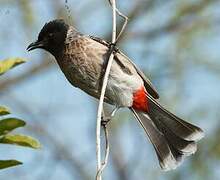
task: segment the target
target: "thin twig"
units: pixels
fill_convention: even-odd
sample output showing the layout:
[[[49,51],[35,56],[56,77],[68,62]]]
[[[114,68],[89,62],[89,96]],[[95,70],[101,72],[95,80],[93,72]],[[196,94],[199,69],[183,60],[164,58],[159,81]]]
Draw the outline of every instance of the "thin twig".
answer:
[[[97,173],[96,178],[97,180],[98,176],[99,176],[101,175],[107,164],[109,155],[110,148],[109,144],[109,140],[107,139],[109,139],[107,126],[108,122],[105,122],[107,123],[102,125],[105,135],[105,157],[103,162],[102,163],[101,167]],[[103,118],[105,119],[104,109],[103,112]]]
[[[105,154],[105,158],[103,162],[102,163],[101,167],[98,172],[97,175],[97,177],[96,178],[101,175],[101,174],[105,168],[107,164],[109,155],[110,147],[109,146],[108,133],[107,126],[103,126],[103,128],[105,135],[105,139],[106,143],[105,141],[106,146],[105,149],[106,147]]]
[[[128,17],[119,11],[117,7],[116,6],[116,10],[115,8],[117,14],[124,19],[124,23],[118,35],[117,36],[115,43],[115,45],[118,41],[120,37],[124,31],[124,30],[127,25],[128,21]],[[113,8],[112,4],[112,0],[109,0],[109,2],[112,8]]]
[[[110,71],[114,56],[112,52],[111,53],[108,62],[106,70],[103,81],[101,92],[98,109],[97,117],[96,134],[96,146],[97,164],[97,173],[96,180],[102,180],[101,173],[97,174],[100,170],[102,165],[101,162],[101,138],[100,134],[101,128],[101,118],[103,109],[103,105],[106,88]],[[113,16],[112,19],[113,23],[112,32],[112,44],[114,44],[116,40],[116,5],[115,0],[112,0],[112,12]],[[109,48],[112,49],[114,48]]]
[[[106,139],[105,143],[106,147],[104,163],[103,161],[102,165],[102,171],[104,169],[107,164],[108,159],[109,155],[109,150],[110,150],[108,137],[108,133],[107,124],[104,126],[103,127],[105,135],[105,139]]]
[[[103,110],[103,105],[106,88],[111,67],[114,57],[113,51],[114,51],[117,41],[121,35],[125,28],[127,24],[128,18],[119,11],[116,7],[116,0],[113,0],[109,1],[112,7],[112,23],[113,21],[112,28],[112,43],[109,49],[108,53],[109,55],[107,59],[107,65],[104,76],[102,86],[100,98],[99,103],[97,116],[96,135],[96,147],[97,163],[97,167],[96,180],[101,180],[102,178],[102,173],[107,164],[109,153],[109,146],[108,135],[108,131],[106,126],[103,126],[103,127],[105,134],[106,144],[106,148],[104,161],[105,162],[101,163],[101,138],[100,134],[101,128],[101,118]],[[118,36],[117,38],[116,36],[116,13],[117,13],[122,17],[126,20],[125,21],[122,27]]]

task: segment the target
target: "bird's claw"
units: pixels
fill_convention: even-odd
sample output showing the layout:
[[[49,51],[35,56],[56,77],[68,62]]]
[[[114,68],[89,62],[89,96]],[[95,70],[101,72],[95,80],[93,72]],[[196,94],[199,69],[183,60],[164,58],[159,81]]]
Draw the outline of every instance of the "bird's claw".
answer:
[[[101,121],[101,125],[104,127],[106,127],[109,122],[110,122],[111,118],[112,117],[102,117]]]
[[[115,53],[119,52],[119,50],[116,45],[117,45],[116,41],[115,43],[111,43],[109,44],[109,48],[113,48],[113,50]]]
[[[117,111],[120,107],[117,107],[114,109],[113,110],[110,115],[111,116],[102,116],[101,119],[101,125],[104,127],[108,126],[107,125],[111,120],[114,116]]]

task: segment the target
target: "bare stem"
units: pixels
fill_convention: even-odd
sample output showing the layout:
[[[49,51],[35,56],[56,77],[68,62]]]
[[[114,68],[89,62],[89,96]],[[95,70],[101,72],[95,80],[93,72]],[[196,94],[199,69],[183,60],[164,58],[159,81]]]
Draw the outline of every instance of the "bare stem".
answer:
[[[123,32],[127,24],[128,18],[119,11],[116,7],[116,0],[109,0],[110,3],[112,7],[112,23],[113,21],[112,28],[112,44],[110,48],[109,49],[109,53],[108,61],[103,80],[103,82],[100,97],[98,108],[97,118],[96,133],[96,147],[97,163],[97,167],[96,180],[101,180],[102,178],[102,173],[107,164],[109,153],[109,148],[108,133],[107,126],[103,126],[103,127],[105,134],[106,145],[105,152],[105,157],[103,163],[101,161],[101,134],[100,136],[101,130],[101,120],[103,109],[104,98],[107,85],[108,79],[110,72],[111,67],[114,57],[113,50],[114,52],[114,46],[117,42],[119,38]],[[125,19],[125,21],[119,34],[117,38],[116,31],[116,13]]]
[[[99,172],[102,166],[101,161],[101,138],[100,134],[101,130],[101,117],[102,115],[104,98],[107,84],[110,71],[114,56],[112,52],[111,53],[108,62],[104,77],[102,87],[101,92],[98,109],[97,117],[96,134],[96,146],[97,164],[97,173],[96,180],[100,180],[102,179],[101,174],[102,170],[99,174]],[[116,39],[116,5],[115,0],[112,0],[112,12],[113,16],[112,21],[113,21],[112,32],[112,43],[115,43]]]
[[[117,6],[116,9],[115,8],[117,14],[124,19],[124,23],[116,39],[115,43],[117,43],[120,37],[124,31],[126,26],[128,22],[128,17],[118,10]],[[112,4],[112,0],[109,0],[109,2],[112,8],[113,8]]]
[[[101,165],[101,167],[98,171],[96,175],[96,179],[101,175],[107,164],[109,155],[110,148],[109,143],[107,124],[103,125],[102,125],[105,135],[105,156],[104,160]],[[103,109],[103,116],[105,119],[104,111]]]

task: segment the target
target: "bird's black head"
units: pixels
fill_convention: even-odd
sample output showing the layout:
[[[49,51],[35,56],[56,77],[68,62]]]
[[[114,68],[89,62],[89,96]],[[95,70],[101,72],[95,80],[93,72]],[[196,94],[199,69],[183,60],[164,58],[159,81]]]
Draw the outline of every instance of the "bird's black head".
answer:
[[[30,51],[34,49],[40,48],[44,49],[48,51],[53,55],[55,56],[57,55],[63,50],[66,37],[69,26],[61,19],[57,19],[57,20],[50,21],[49,23],[46,23],[42,29],[39,34],[38,39],[36,42],[32,43],[28,46],[27,50]]]

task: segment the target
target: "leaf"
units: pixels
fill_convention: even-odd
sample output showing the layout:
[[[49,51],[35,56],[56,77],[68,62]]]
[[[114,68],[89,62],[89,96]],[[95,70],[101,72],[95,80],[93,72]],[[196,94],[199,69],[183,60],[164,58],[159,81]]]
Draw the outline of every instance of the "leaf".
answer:
[[[1,106],[0,107],[0,116],[10,114],[10,112],[8,108]]]
[[[2,135],[6,134],[11,131],[17,128],[25,126],[26,123],[22,120],[15,118],[7,118],[0,121],[0,135]]]
[[[5,72],[14,67],[25,62],[25,60],[20,58],[11,58],[7,59],[0,61],[0,75],[4,74]]]
[[[0,169],[8,168],[14,166],[20,165],[23,163],[16,160],[0,160]]]
[[[36,149],[39,149],[40,147],[40,143],[35,139],[29,136],[16,134],[17,135],[14,135],[8,134],[4,136],[0,139],[0,143],[8,144],[12,144],[17,145],[28,147]]]

